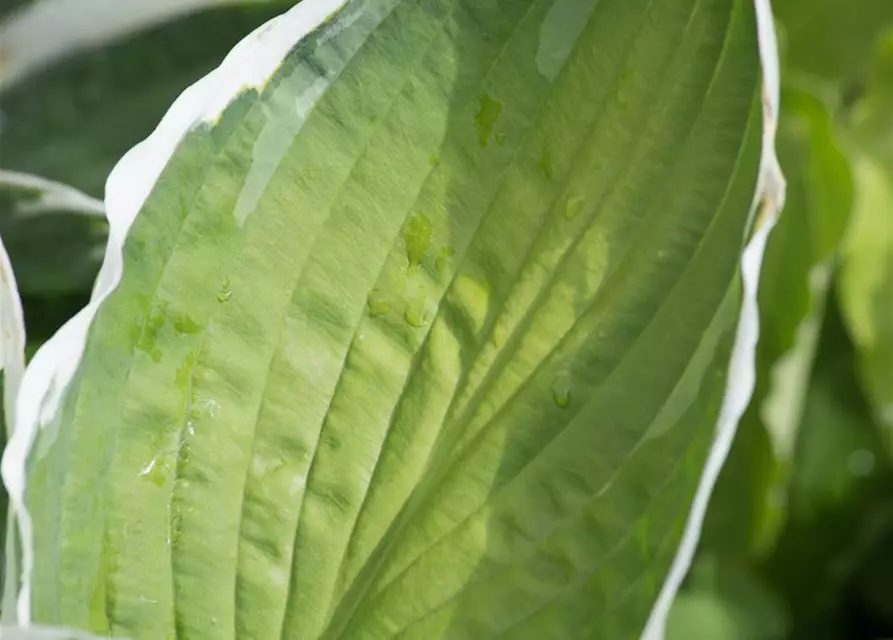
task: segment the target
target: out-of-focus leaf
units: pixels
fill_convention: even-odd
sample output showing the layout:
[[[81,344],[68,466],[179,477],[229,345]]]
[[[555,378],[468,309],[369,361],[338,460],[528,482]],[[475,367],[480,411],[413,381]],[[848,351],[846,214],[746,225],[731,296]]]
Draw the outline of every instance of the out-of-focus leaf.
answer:
[[[788,510],[785,526],[773,551],[762,563],[762,573],[776,591],[784,595],[798,624],[798,637],[841,638],[840,598],[847,581],[886,523],[893,503],[893,477],[878,429],[862,390],[857,381],[855,353],[835,303],[829,300],[818,351],[807,393],[788,492]]]
[[[860,563],[854,579],[854,596],[858,598],[862,609],[877,627],[876,636],[881,637],[882,629],[893,630],[893,597],[889,594],[893,593],[893,553],[890,552],[893,547],[893,507],[887,514],[886,525]]]
[[[840,274],[841,305],[858,352],[861,377],[876,414],[893,437],[893,166],[887,168],[873,158],[862,156],[854,163],[858,190],[852,225],[846,240]],[[893,453],[893,439],[889,449]]]
[[[292,4],[286,0],[243,6],[217,7],[158,27],[100,49],[81,52],[0,92],[0,167],[43,176],[75,187],[95,197],[102,198],[106,179],[112,167],[125,152],[151,132],[175,98],[190,84],[219,63],[232,46],[248,33]]]
[[[121,2],[114,0],[32,0],[25,2],[14,0],[13,5],[0,16],[0,91],[39,71],[79,52],[101,48],[110,43],[129,40],[135,33],[178,20],[206,9],[224,6],[257,4],[269,0],[128,0]]]
[[[33,618],[148,638],[442,638],[631,637],[641,632],[676,550],[723,400],[741,297],[738,267],[759,165],[758,58],[753,4],[748,0],[352,0],[298,45],[290,40],[273,75],[176,140],[180,141],[129,232],[121,283],[101,306],[89,330],[82,361],[56,416],[40,433],[28,465],[28,503],[34,522]],[[261,42],[277,42],[284,19]]]
[[[773,0],[773,9],[785,27],[786,45],[786,63],[789,69],[804,72],[827,79],[837,81],[862,80],[867,73],[874,43],[879,32],[893,24],[893,3],[889,0]]]
[[[685,589],[677,598],[668,620],[666,635],[667,640],[784,640],[789,624],[783,602],[753,575],[747,570],[725,561],[719,561],[708,554],[701,557],[691,570]]]
[[[853,219],[844,247],[840,278],[841,305],[858,353],[861,377],[878,419],[884,423],[890,437],[889,448],[893,454],[893,30],[879,42],[872,84],[864,99],[854,110],[852,126],[852,142],[857,192]]]
[[[29,296],[52,296],[89,292],[103,255],[107,230],[102,204],[69,187],[31,176],[0,171],[0,232],[9,253],[22,295]]]
[[[8,19],[13,14],[27,5],[36,1],[34,0],[4,0],[0,5],[0,23]]]
[[[772,542],[773,532],[780,523],[784,507],[777,499],[791,455],[816,344],[833,257],[844,232],[851,209],[852,189],[849,163],[837,139],[828,110],[820,98],[803,88],[786,87],[783,93],[783,108],[778,141],[779,157],[788,182],[786,207],[768,244],[761,277],[760,298],[761,332],[757,352],[758,374],[754,396],[743,418],[730,455],[720,477],[705,524],[703,547],[724,555],[745,557]]]
[[[881,164],[888,167],[893,175],[893,28],[880,38],[877,44],[871,78],[864,96],[853,108],[849,116],[848,128],[855,149],[861,153],[872,156]]]
[[[853,190],[849,160],[840,146],[828,109],[818,97],[806,90],[789,87],[783,93],[783,109],[778,144],[780,161],[788,179],[788,198],[785,210],[768,247],[761,278],[761,332],[758,350],[758,365],[762,382],[752,401],[772,440],[776,457],[785,465],[789,462],[819,331],[825,296],[830,279],[833,259],[845,232],[852,208]]]

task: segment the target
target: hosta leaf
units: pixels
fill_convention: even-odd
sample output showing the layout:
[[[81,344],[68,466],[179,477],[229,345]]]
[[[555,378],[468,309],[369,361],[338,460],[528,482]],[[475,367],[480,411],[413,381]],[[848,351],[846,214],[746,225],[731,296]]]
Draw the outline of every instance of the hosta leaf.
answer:
[[[89,49],[76,52],[73,56],[21,79],[13,86],[5,86],[0,96],[0,111],[3,115],[0,142],[0,167],[39,175],[74,186],[96,197],[102,197],[107,176],[118,159],[130,148],[148,135],[167,108],[181,91],[216,65],[239,39],[281,11],[284,3],[277,1],[258,6],[218,7]],[[161,4],[140,0],[139,2],[111,3],[134,11],[139,5]],[[0,26],[0,41],[13,36],[17,24],[10,22],[5,33]],[[47,34],[43,41],[53,41]]]
[[[740,296],[737,272],[759,161],[756,34],[752,6],[743,0],[431,0],[353,0],[298,44],[260,90],[247,90],[218,114],[219,96],[208,98],[210,117],[183,137],[134,221],[125,245],[123,278],[95,315],[79,367],[58,410],[40,432],[29,461],[27,501],[33,521],[32,619],[139,638],[190,637],[632,637],[640,632],[672,559],[723,400]],[[307,0],[255,40],[257,60],[234,55],[203,87],[240,83],[237,74],[279,64],[264,49],[325,4]],[[152,140],[125,160],[126,168],[149,170],[141,161],[161,144]],[[196,89],[174,107],[173,119],[204,98]]]

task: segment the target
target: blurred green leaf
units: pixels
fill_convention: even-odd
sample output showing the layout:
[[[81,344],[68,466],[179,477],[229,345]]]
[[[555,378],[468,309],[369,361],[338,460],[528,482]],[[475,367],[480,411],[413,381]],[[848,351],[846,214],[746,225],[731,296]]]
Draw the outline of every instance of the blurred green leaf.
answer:
[[[846,241],[841,269],[841,305],[859,354],[860,373],[868,396],[878,417],[888,429],[893,430],[893,167],[885,167],[871,158],[862,157],[855,163],[858,191],[852,227]]]
[[[853,107],[848,124],[853,145],[860,151],[876,158],[883,165],[893,168],[893,29],[889,29],[878,41],[875,50],[875,57],[869,84],[865,96]]]
[[[852,185],[848,160],[839,144],[828,109],[821,99],[805,88],[786,87],[778,143],[781,164],[788,178],[788,202],[768,245],[762,273],[760,295],[761,335],[757,353],[758,375],[754,397],[743,418],[729,458],[721,474],[705,524],[703,547],[724,555],[746,557],[769,544],[782,516],[777,504],[773,503],[773,485],[781,482],[790,459],[803,402],[802,392],[805,388],[816,343],[832,259],[845,230],[852,201]]]
[[[35,0],[3,0],[3,2],[0,6],[0,22],[6,19],[11,15],[22,7],[34,1]]]
[[[757,577],[747,570],[729,563],[718,562],[714,556],[703,556],[692,569],[687,590],[680,594],[667,621],[666,640],[780,640],[784,638],[789,624],[782,601],[765,586]]]
[[[796,638],[842,638],[840,599],[847,582],[888,521],[893,502],[893,486],[888,459],[884,455],[879,433],[855,374],[855,353],[835,303],[829,301],[814,368],[810,379],[802,421],[799,428],[790,485],[787,494],[787,519],[777,544],[762,564],[762,574],[775,590],[784,595],[798,623]]]
[[[283,0],[262,4],[214,8],[152,29],[101,49],[82,52],[4,91],[0,96],[3,132],[0,138],[0,166],[42,176],[74,186],[96,197],[102,197],[106,179],[111,169],[124,153],[150,133],[174,100],[186,87],[212,69],[240,39],[293,3]]]
[[[886,33],[878,44],[872,83],[864,99],[853,109],[851,144],[854,150],[857,193],[852,224],[844,246],[840,280],[842,310],[858,352],[860,374],[868,397],[878,418],[886,427],[889,434],[893,436],[893,31]],[[887,446],[893,453],[893,437]]]
[[[879,32],[893,24],[893,2],[889,0],[774,0],[773,5],[776,14],[784,26],[786,43],[786,65],[791,70],[808,73],[826,79],[838,81],[861,80],[867,72],[870,62],[873,45]]]

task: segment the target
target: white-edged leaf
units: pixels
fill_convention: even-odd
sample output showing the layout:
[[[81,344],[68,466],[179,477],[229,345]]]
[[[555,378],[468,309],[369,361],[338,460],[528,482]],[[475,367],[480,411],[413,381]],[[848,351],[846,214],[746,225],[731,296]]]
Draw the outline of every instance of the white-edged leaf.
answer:
[[[183,95],[152,137],[125,158],[109,180],[111,240],[93,304],[39,353],[25,376],[17,434],[2,466],[23,526],[25,573],[21,617],[146,638],[174,633],[199,637],[481,637],[630,636],[642,629],[672,561],[719,417],[720,433],[697,493],[704,502],[752,386],[758,262],[784,192],[772,146],[778,94],[767,65],[763,165],[756,201],[760,128],[754,102],[757,60],[754,10],[742,0],[464,1],[353,0],[346,3],[307,0],[238,47],[217,72]],[[662,599],[672,596],[703,516],[697,505]],[[762,214],[739,281],[738,263],[754,202]],[[758,3],[764,58],[774,63],[771,18]],[[734,337],[743,283],[745,316]]]

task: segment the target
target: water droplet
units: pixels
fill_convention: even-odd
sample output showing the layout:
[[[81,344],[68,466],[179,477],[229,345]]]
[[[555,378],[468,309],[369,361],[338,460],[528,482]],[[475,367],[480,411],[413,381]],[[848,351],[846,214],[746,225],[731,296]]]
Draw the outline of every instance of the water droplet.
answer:
[[[181,444],[177,453],[177,465],[181,470],[189,464],[191,455],[191,447],[188,441],[184,440]]]
[[[475,119],[478,131],[479,142],[482,147],[487,147],[495,125],[502,112],[503,104],[492,97],[488,94],[484,93],[481,97]]]
[[[568,198],[565,209],[565,218],[569,221],[573,220],[579,215],[583,208],[584,201],[581,197],[572,196]]]
[[[420,265],[430,246],[431,239],[433,232],[433,228],[429,220],[422,214],[412,213],[403,230],[403,237],[408,260],[410,268]]]
[[[189,352],[175,374],[175,383],[180,390],[185,392],[189,390],[193,372],[197,356],[196,352]]]
[[[540,160],[540,165],[545,177],[551,180],[554,176],[554,161],[551,148],[547,142],[543,148]]]
[[[217,300],[221,303],[227,303],[230,299],[232,295],[231,285],[229,279],[226,279],[217,295]]]
[[[553,402],[558,407],[562,409],[567,408],[571,402],[571,393],[565,380],[557,380],[553,386],[552,391]]]
[[[423,309],[408,305],[405,310],[404,317],[405,321],[411,326],[417,328],[424,327],[427,322],[426,316]]]
[[[179,513],[175,513],[171,519],[170,531],[168,540],[171,547],[179,546],[182,536],[182,518]]]
[[[373,293],[369,298],[367,304],[368,315],[372,318],[376,318],[388,314],[391,308],[391,301],[377,293]]]
[[[176,331],[181,334],[188,335],[198,334],[201,330],[201,326],[194,320],[186,314],[176,316],[173,320],[173,324]]]
[[[435,265],[437,270],[441,272],[445,271],[448,261],[454,254],[453,247],[445,246],[439,253],[436,259]]]
[[[214,398],[209,398],[200,404],[199,408],[204,415],[210,418],[215,418],[218,413],[220,408],[220,404]]]
[[[428,160],[429,164],[433,167],[438,167],[441,161],[440,158],[438,154],[431,154]]]
[[[142,469],[139,474],[140,478],[147,480],[160,487],[165,483],[167,476],[164,471],[164,465],[156,458],[154,458],[146,465]]]
[[[161,352],[156,346],[158,334],[167,322],[163,307],[159,307],[151,311],[146,321],[145,326],[137,344],[138,349],[147,353],[154,362],[159,362],[162,358]]]

